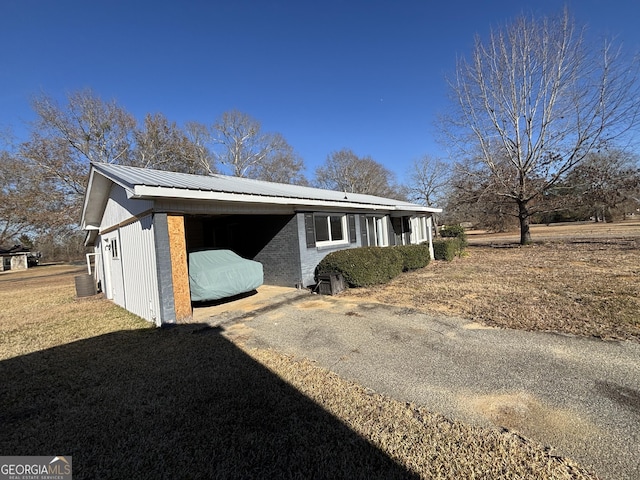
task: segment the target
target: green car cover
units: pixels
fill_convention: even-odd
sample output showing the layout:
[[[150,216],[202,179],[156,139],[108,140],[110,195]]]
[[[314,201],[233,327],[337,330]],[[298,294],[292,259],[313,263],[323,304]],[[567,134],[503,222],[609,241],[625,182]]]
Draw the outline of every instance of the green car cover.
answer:
[[[243,258],[229,250],[206,250],[189,253],[189,279],[192,301],[209,301],[229,297],[254,290],[263,283],[263,267],[261,263]]]

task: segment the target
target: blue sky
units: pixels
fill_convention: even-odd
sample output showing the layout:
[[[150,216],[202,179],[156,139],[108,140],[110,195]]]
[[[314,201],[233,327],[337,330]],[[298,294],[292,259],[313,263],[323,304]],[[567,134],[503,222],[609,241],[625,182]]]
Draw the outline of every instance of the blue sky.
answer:
[[[445,75],[453,73],[456,57],[468,54],[475,34],[486,35],[491,27],[501,25],[523,12],[551,14],[561,11],[565,2],[548,0],[446,1],[245,1],[152,1],[0,0],[0,129],[10,127],[18,137],[24,137],[24,123],[34,118],[29,103],[32,96],[44,92],[64,102],[66,93],[88,87],[105,100],[113,99],[141,120],[146,113],[160,112],[180,124],[191,119],[210,124],[224,111],[236,108],[260,120],[265,130],[280,132],[304,159],[309,177],[331,152],[349,147],[359,155],[369,155],[396,173],[401,182],[412,160],[426,154],[442,157],[446,152],[435,140],[437,115],[447,107]],[[592,36],[615,35],[630,51],[640,51],[640,3],[636,0],[575,0],[567,2],[578,23],[587,23]]]

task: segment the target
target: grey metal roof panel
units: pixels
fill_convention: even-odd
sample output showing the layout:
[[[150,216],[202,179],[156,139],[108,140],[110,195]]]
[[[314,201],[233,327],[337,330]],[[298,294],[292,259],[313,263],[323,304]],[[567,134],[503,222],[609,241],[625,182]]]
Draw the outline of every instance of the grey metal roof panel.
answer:
[[[93,163],[92,166],[99,172],[130,191],[134,191],[136,186],[160,187],[188,191],[199,191],[214,192],[306,200],[356,203],[367,205],[387,206],[405,209],[416,207],[422,210],[426,207],[393,199],[361,194],[348,193],[303,186],[275,183],[257,180],[215,174],[207,176],[157,170],[102,163]],[[176,192],[176,197],[189,197]]]

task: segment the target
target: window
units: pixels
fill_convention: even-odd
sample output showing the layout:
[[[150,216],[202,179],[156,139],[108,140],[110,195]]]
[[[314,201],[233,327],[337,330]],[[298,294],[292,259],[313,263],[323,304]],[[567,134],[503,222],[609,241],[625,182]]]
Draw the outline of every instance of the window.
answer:
[[[112,258],[115,259],[119,259],[118,244],[116,237],[111,240],[111,250]]]
[[[347,231],[346,219],[346,215],[329,215],[315,214],[314,217],[315,239],[317,247],[318,246],[347,243],[345,232]]]
[[[388,246],[389,242],[388,226],[387,225],[386,217],[366,217],[366,227],[368,243],[369,246]]]
[[[428,240],[427,231],[427,219],[424,215],[419,217],[411,217],[411,243],[416,244],[421,243]]]

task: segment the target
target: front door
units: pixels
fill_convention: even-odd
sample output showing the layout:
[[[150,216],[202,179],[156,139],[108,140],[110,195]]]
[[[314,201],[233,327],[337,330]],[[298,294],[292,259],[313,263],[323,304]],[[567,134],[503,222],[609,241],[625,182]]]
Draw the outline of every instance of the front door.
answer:
[[[123,278],[123,272],[121,260],[121,248],[118,230],[103,236],[103,253],[105,276],[105,294],[107,298],[111,299],[117,304],[125,307],[124,285]]]

